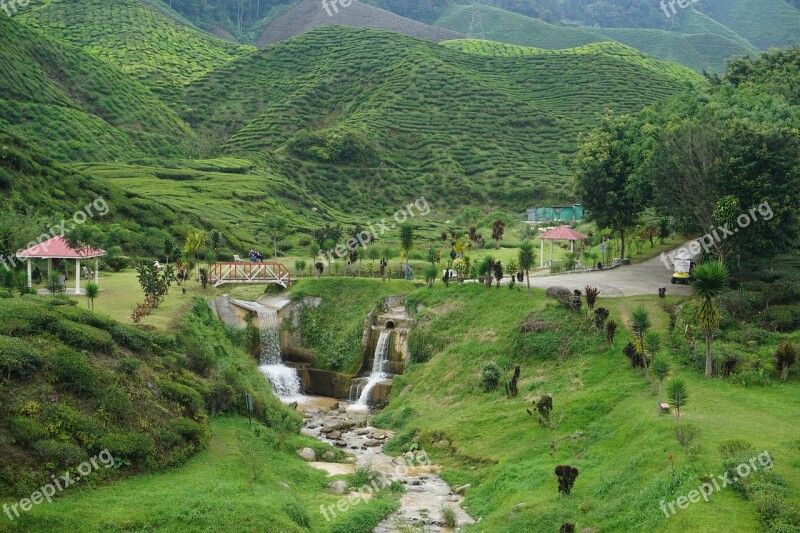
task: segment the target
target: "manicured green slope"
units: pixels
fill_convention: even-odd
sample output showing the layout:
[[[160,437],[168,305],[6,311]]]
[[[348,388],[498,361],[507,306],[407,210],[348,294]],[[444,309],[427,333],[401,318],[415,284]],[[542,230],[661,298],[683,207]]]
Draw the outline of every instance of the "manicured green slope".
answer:
[[[248,52],[246,48],[240,47],[200,32],[168,18],[158,11],[136,0],[122,0],[111,2],[104,0],[51,0],[45,3],[31,3],[31,11],[20,16],[25,22],[40,28],[48,34],[71,43],[130,74],[150,87],[165,100],[173,104],[184,84],[226,63],[239,54]]]
[[[486,39],[502,42],[546,49],[563,49],[606,40],[603,36],[593,33],[592,29],[584,29],[556,26],[540,20],[502,9],[487,6],[483,6],[481,18]],[[455,5],[448,8],[434,24],[467,35],[472,21],[472,7],[464,5]]]
[[[720,72],[724,70],[726,60],[733,57],[755,52],[754,48],[742,45],[727,38],[712,34],[685,34],[654,29],[631,29],[597,28],[597,32],[614,40],[635,48],[657,58],[671,61],[688,66],[699,72],[704,70]]]
[[[529,57],[485,57],[384,32],[328,27],[294,38],[217,71],[189,87],[187,119],[201,134],[223,142],[223,149],[240,152],[277,151],[276,166],[284,174],[321,197],[339,197],[344,211],[368,204],[398,206],[398,202],[425,194],[436,198],[454,204],[494,201],[519,208],[536,199],[569,196],[563,185],[567,175],[560,155],[571,153],[578,133],[596,121],[595,115],[611,108],[623,112],[635,111],[699,80],[688,68],[654,61],[623,45],[606,45],[566,52],[545,52]],[[325,163],[327,154],[307,147],[308,139],[299,133],[308,129],[327,142],[341,134],[355,146],[337,162]]]
[[[188,126],[141,84],[114,68],[70,45],[56,41],[39,32],[28,28],[9,17],[1,17],[0,22],[0,121],[0,126],[31,140],[54,156],[63,158],[110,159],[140,154],[165,155],[179,153],[193,136]]]
[[[580,28],[552,25],[540,20],[497,8],[484,7],[482,19],[487,39],[495,41],[547,49],[562,49],[600,41],[613,40],[635,48],[655,58],[671,61],[687,66],[697,71],[708,70],[723,71],[725,60],[734,55],[742,55],[756,50],[734,32],[724,27],[698,12],[687,11],[686,16],[679,21],[680,31],[671,31],[641,28]],[[448,9],[435,24],[467,34],[472,17],[471,6],[455,6]]]

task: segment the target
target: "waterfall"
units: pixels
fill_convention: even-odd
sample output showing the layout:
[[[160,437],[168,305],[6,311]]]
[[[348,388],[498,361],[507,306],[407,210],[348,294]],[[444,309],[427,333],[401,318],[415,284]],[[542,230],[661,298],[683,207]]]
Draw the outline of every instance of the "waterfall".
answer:
[[[279,323],[277,314],[275,310],[262,307],[257,310],[260,326],[261,348],[260,369],[269,381],[274,394],[283,401],[291,401],[302,396],[300,379],[295,369],[282,364],[282,355],[279,337]]]
[[[260,361],[262,365],[272,365],[281,364],[282,360],[282,356],[279,338],[279,324],[277,311],[265,308],[261,308],[257,310],[260,326],[261,348],[261,357]]]
[[[388,380],[392,376],[387,372],[388,362],[389,342],[391,338],[392,331],[381,331],[375,350],[372,371],[368,378],[354,407],[364,409],[368,408],[372,390],[380,382]]]

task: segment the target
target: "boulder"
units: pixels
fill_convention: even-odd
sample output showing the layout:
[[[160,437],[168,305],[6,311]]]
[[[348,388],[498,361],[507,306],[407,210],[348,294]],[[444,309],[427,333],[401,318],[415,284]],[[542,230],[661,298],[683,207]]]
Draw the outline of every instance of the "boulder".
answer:
[[[328,487],[335,493],[341,495],[348,493],[348,486],[347,482],[342,480],[337,481],[333,482]]]
[[[303,459],[308,462],[312,462],[316,460],[316,455],[314,450],[307,447],[300,450],[297,450],[297,454]]]
[[[461,494],[465,491],[471,487],[471,484],[466,484],[455,488],[453,492],[456,494]]]

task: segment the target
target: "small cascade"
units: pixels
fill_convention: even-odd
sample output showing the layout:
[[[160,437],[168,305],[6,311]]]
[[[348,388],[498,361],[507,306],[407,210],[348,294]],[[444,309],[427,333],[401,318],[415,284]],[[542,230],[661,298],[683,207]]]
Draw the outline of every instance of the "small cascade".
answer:
[[[281,364],[282,360],[282,356],[279,337],[279,324],[277,311],[262,307],[257,310],[260,326],[261,348],[261,357],[260,361],[262,365],[272,365]]]
[[[289,402],[302,397],[301,381],[295,369],[283,364],[279,336],[279,320],[275,310],[262,307],[257,309],[260,325],[261,348],[260,369],[269,381],[274,394],[284,402]]]
[[[374,356],[372,372],[366,381],[356,385],[356,391],[360,393],[356,402],[353,407],[357,409],[368,409],[372,391],[378,383],[392,378],[388,371],[388,356],[392,330],[381,331],[376,347]],[[353,395],[353,389],[351,386],[351,395]]]

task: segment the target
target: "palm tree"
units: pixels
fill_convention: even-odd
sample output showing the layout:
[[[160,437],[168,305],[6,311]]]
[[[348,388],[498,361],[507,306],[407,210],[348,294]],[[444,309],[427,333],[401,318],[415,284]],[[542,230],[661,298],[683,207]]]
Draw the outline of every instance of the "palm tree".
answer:
[[[188,235],[184,247],[184,251],[190,258],[197,259],[200,252],[206,244],[207,234],[203,231],[196,231]],[[199,269],[198,270],[198,281],[199,279]],[[199,267],[199,261],[196,265]]]
[[[644,362],[646,377],[648,383],[650,382],[649,367],[645,339],[645,335],[652,325],[648,314],[643,306],[637,306],[633,311],[631,317],[631,328],[633,331],[637,338],[637,350],[642,354]]]
[[[676,417],[676,421],[679,426],[680,423],[680,409],[687,403],[688,396],[685,384],[681,379],[675,378],[668,384],[668,394],[671,401],[675,407]]]
[[[713,300],[727,284],[729,277],[729,271],[723,264],[717,261],[709,261],[695,268],[693,273],[695,280],[691,285],[695,295],[703,299],[697,313],[697,320],[700,327],[706,333],[706,356],[705,377],[710,378],[713,373],[713,359],[711,347],[713,332],[718,328],[720,320],[720,310]]]
[[[651,362],[655,359],[661,347],[661,337],[659,333],[655,331],[649,331],[646,335],[644,339],[645,350],[647,355],[647,360]],[[652,381],[652,393],[656,394],[655,381]]]
[[[531,293],[529,271],[533,268],[535,261],[535,250],[532,242],[528,240],[524,240],[519,247],[518,258],[519,268],[525,271],[528,290],[528,297],[531,297]]]
[[[663,383],[670,371],[670,366],[668,360],[663,357],[659,357],[653,360],[652,367],[653,375],[659,380],[658,393],[658,413],[662,414],[661,408],[663,393]]]
[[[98,285],[93,282],[87,283],[87,285],[85,290],[89,305],[89,309],[94,310],[94,299],[98,296],[99,290]]]
[[[409,259],[410,253],[413,248],[414,240],[414,227],[409,223],[405,223],[400,226],[400,243],[401,249],[404,253],[406,262],[405,273],[406,280],[411,280],[411,273],[409,265]]]

